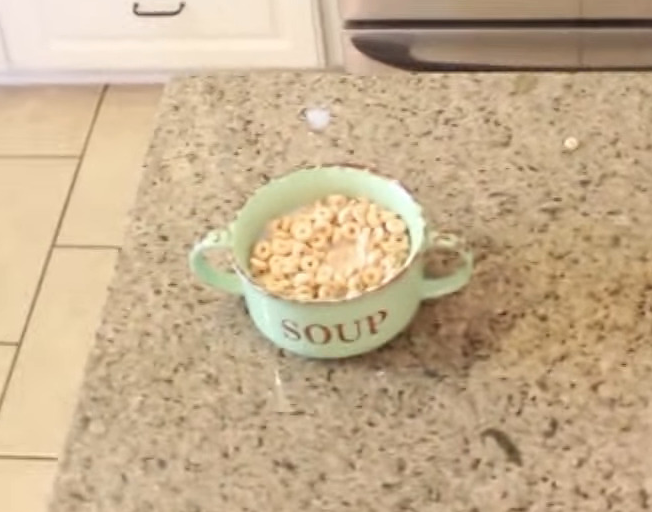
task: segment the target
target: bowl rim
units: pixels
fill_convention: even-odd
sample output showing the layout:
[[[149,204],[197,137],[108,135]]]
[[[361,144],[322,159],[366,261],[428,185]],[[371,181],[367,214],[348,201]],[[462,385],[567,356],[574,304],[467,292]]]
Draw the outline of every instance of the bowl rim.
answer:
[[[390,279],[370,290],[351,297],[307,300],[303,300],[284,297],[274,294],[256,282],[246,269],[242,269],[231,252],[231,265],[237,274],[259,292],[266,296],[282,302],[297,304],[303,306],[307,305],[332,306],[349,303],[367,298],[370,295],[383,290],[406,274],[416,259],[425,251],[423,243],[406,261],[399,271]],[[338,167],[374,175],[399,187],[406,193],[421,212],[422,208],[415,198],[412,192],[399,180],[385,175],[379,172],[376,167],[361,164],[341,163],[325,163],[317,165],[305,166],[305,165],[294,167],[290,171],[274,180],[281,180],[288,177],[297,172]],[[424,231],[422,239],[426,240],[427,230],[427,225],[421,213]],[[245,202],[243,209],[247,207]]]

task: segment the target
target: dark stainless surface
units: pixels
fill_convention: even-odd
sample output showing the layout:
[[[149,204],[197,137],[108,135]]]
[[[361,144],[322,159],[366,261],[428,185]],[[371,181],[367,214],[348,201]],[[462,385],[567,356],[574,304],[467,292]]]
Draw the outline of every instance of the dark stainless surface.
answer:
[[[616,67],[621,66],[632,68],[640,67],[645,68],[652,67],[652,29],[602,29],[600,30],[587,30],[582,32],[581,41],[582,65],[592,67]]]
[[[577,68],[580,63],[578,34],[568,30],[475,30],[471,29],[423,30],[367,30],[347,31],[347,35],[355,49],[373,61],[382,62],[390,66],[411,71],[433,71],[469,69],[480,70],[562,68]]]
[[[577,30],[551,29],[473,30],[466,29],[432,30],[421,29],[407,30],[392,29],[384,30],[346,30],[344,46],[348,70],[360,73],[371,73],[390,69],[427,72],[450,71],[552,70],[646,70],[652,68],[652,29],[587,29]]]
[[[384,19],[477,19],[483,18],[500,19],[556,18],[572,18],[577,17],[581,14],[580,0],[557,0],[429,0],[340,0],[340,9],[344,20],[353,19],[363,20]],[[613,0],[615,4],[619,0]]]
[[[339,0],[345,29],[343,45],[345,66],[350,72],[371,73],[394,69],[416,71],[569,70],[639,70],[652,68],[652,0],[553,0],[549,2],[530,0]]]
[[[652,18],[652,2],[649,0],[582,0],[581,7],[582,17],[611,18]]]

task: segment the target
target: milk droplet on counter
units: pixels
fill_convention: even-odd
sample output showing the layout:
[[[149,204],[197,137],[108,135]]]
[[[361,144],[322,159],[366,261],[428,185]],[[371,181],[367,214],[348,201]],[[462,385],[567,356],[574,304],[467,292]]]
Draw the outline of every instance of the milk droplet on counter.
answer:
[[[304,112],[305,117],[311,129],[315,131],[321,131],[325,129],[330,122],[330,113],[328,110],[321,108],[306,108]]]

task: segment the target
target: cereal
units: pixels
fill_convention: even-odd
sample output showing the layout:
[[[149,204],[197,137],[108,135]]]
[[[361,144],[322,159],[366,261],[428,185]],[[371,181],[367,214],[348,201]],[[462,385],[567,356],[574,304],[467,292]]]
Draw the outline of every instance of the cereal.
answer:
[[[305,272],[301,272],[296,274],[292,280],[292,283],[297,286],[311,285],[314,280],[313,276],[309,273]]]
[[[325,201],[328,206],[336,210],[343,208],[348,202],[348,197],[341,195],[331,195],[327,196]]]
[[[329,222],[321,219],[317,219],[313,226],[314,233],[319,235],[323,235],[328,238],[332,236],[334,228],[334,226]]]
[[[395,213],[389,210],[383,209],[381,209],[379,213],[380,218],[383,223],[397,219],[398,217]]]
[[[368,211],[368,205],[364,203],[360,203],[355,205],[351,209],[351,215],[355,221],[361,224],[365,223]]]
[[[358,245],[363,247],[361,248],[366,250],[369,246],[369,242],[371,237],[372,230],[368,227],[363,225],[360,230],[360,237]]]
[[[321,265],[317,270],[315,274],[315,281],[317,284],[324,285],[334,282],[334,274],[333,270],[330,266],[326,265]]]
[[[341,226],[341,233],[344,238],[351,241],[355,241],[360,234],[360,226],[353,222],[348,222]]]
[[[387,272],[393,273],[400,269],[403,264],[407,258],[407,253],[401,252],[397,252],[388,255],[383,258],[380,262],[381,267]]]
[[[334,286],[326,284],[319,286],[317,293],[317,297],[323,299],[330,299],[336,297],[336,290]]]
[[[340,226],[344,225],[349,222],[353,220],[353,211],[351,206],[346,206],[340,210],[336,213],[337,222]]]
[[[380,248],[386,253],[390,254],[398,252],[404,249],[403,246],[400,245],[392,241],[385,241],[380,244]]]
[[[341,229],[340,227],[333,227],[333,232],[331,236],[331,242],[334,246],[335,245],[339,244],[342,240],[343,238],[342,234]]]
[[[354,206],[357,205],[361,205],[367,208],[371,205],[371,203],[369,199],[365,197],[360,197],[356,198],[351,198],[348,203]]]
[[[325,260],[328,253],[328,248],[325,249],[327,250],[322,250],[315,248],[311,248],[311,249],[307,255],[311,255],[312,256],[317,260],[319,264],[322,264]]]
[[[273,294],[283,298],[304,301],[324,301],[355,297],[381,286],[397,275],[406,264],[410,247],[410,240],[405,221],[396,214],[365,198],[355,198],[333,193],[323,199],[271,220],[267,225],[264,235],[252,248],[249,264],[251,273],[255,281]]]
[[[349,291],[354,291],[359,293],[362,290],[363,286],[361,281],[360,276],[356,275],[351,277],[347,280],[346,285]]]
[[[263,284],[266,289],[273,293],[281,293],[290,288],[290,283],[287,279],[277,278],[268,274],[268,278],[263,280]]]
[[[268,264],[269,266],[269,270],[270,274],[280,277],[285,275],[282,269],[282,265],[285,258],[279,255],[273,255],[269,260]]]
[[[365,259],[367,264],[376,264],[380,262],[384,255],[382,251],[379,249],[374,249],[367,253],[367,254]]]
[[[397,234],[388,236],[386,240],[380,244],[387,253],[393,253],[407,250],[409,247],[409,240],[407,236],[403,234]]]
[[[292,225],[291,230],[291,234],[296,240],[305,242],[305,241],[309,240],[313,233],[312,227],[309,222],[303,221],[298,221]]]
[[[329,245],[329,240],[327,236],[323,234],[319,233],[315,233],[309,240],[309,244],[312,248],[317,249],[326,249]]]
[[[332,284],[339,288],[346,288],[347,286],[347,279],[345,276],[338,272],[334,272],[332,276]]]
[[[254,257],[250,258],[250,266],[254,274],[260,274],[265,272],[269,270],[269,266],[267,262]]]
[[[370,208],[368,211],[364,220],[366,224],[369,228],[375,229],[382,226],[382,221],[379,214],[377,210]]]
[[[390,219],[385,222],[385,226],[388,232],[394,234],[401,234],[405,233],[406,229],[406,225],[401,219],[396,218],[394,219]]]
[[[272,238],[282,238],[287,239],[291,238],[290,230],[292,225],[292,218],[288,216],[284,216],[279,218],[272,220],[268,225],[267,231],[269,232]]]
[[[300,267],[302,270],[311,272],[315,271],[319,265],[319,259],[312,255],[306,255],[301,258],[300,263]]]
[[[314,212],[314,218],[316,219],[316,223],[322,223],[328,226],[331,226],[331,222],[335,215],[335,212],[330,208],[323,206],[318,206]]]
[[[254,247],[253,252],[254,257],[261,260],[266,260],[272,255],[272,251],[271,244],[267,241],[263,240],[258,242]]]
[[[281,238],[273,238],[271,244],[271,250],[273,254],[278,255],[287,255],[291,254],[293,245],[291,241],[287,239]]]
[[[293,294],[295,299],[305,301],[314,299],[314,291],[312,287],[306,285],[297,287]]]
[[[299,268],[299,259],[290,255],[289,257],[284,258],[281,262],[279,266],[281,271],[286,275],[290,275],[298,273]]]
[[[281,230],[270,231],[270,239],[283,239],[288,241],[292,241],[292,235],[290,232]]]
[[[280,219],[280,223],[279,225],[281,230],[284,231],[289,232],[291,228],[292,222],[292,218],[288,216],[285,216]]]
[[[379,226],[374,228],[371,232],[370,239],[373,243],[378,243],[382,242],[386,235],[385,229],[381,226]]]
[[[370,266],[363,269],[361,275],[361,279],[362,283],[368,287],[374,286],[380,283],[383,277],[384,272],[380,267],[376,266]]]
[[[292,245],[291,255],[297,257],[304,255],[308,253],[309,249],[308,245],[302,242],[294,241]]]
[[[268,225],[268,230],[271,232],[279,231],[283,231],[282,227],[282,217],[279,217],[279,218],[271,220]]]

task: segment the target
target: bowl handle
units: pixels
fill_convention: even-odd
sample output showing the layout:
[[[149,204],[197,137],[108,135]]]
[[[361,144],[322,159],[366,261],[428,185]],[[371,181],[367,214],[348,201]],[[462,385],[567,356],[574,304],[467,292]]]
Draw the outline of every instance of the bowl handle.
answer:
[[[456,292],[468,283],[472,274],[473,264],[473,257],[471,252],[466,248],[463,240],[453,235],[435,232],[427,233],[428,249],[433,250],[440,250],[448,252],[456,253],[459,257],[462,263],[454,272],[446,276],[435,278],[424,278],[422,289],[422,298],[427,299],[436,298]]]
[[[240,295],[242,294],[242,284],[238,275],[234,272],[214,269],[207,261],[204,252],[213,249],[231,249],[231,234],[229,230],[223,230],[219,231],[213,231],[207,234],[204,239],[197,243],[192,249],[189,255],[189,264],[192,271],[196,275],[205,283],[229,293]]]

